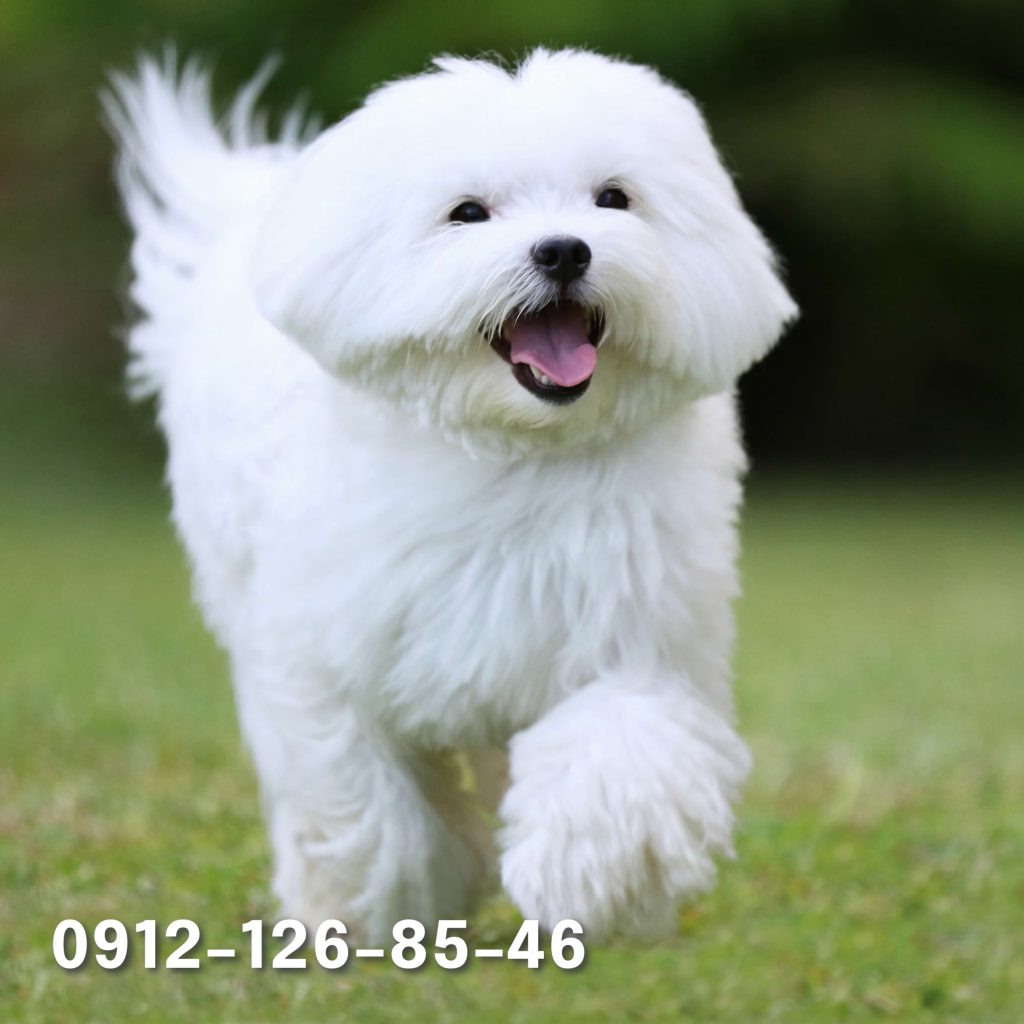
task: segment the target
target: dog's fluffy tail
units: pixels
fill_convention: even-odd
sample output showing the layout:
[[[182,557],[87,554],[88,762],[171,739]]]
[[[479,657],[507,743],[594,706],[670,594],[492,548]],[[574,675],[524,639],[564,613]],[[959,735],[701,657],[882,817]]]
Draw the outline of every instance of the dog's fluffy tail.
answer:
[[[167,366],[191,304],[190,287],[198,267],[213,241],[244,211],[266,193],[276,179],[283,162],[292,159],[302,146],[311,129],[298,109],[284,119],[277,142],[268,143],[265,118],[254,109],[256,101],[274,66],[268,63],[244,86],[219,122],[212,111],[209,70],[197,60],[181,62],[170,47],[160,56],[141,56],[133,73],[114,73],[102,97],[107,123],[119,146],[117,181],[135,238],[131,253],[132,281],[130,296],[144,317],[131,331],[129,377],[135,396],[156,394],[166,378]]]

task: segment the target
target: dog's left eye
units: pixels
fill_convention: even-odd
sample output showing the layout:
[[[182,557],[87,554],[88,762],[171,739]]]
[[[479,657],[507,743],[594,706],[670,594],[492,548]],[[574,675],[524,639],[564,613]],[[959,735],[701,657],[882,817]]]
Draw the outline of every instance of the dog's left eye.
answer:
[[[449,221],[453,223],[476,223],[489,220],[490,215],[488,211],[481,203],[470,200],[459,204],[449,213]]]
[[[629,200],[623,189],[616,187],[609,187],[604,189],[596,196],[595,201],[596,206],[603,208],[607,208],[623,210],[628,209],[629,205]]]

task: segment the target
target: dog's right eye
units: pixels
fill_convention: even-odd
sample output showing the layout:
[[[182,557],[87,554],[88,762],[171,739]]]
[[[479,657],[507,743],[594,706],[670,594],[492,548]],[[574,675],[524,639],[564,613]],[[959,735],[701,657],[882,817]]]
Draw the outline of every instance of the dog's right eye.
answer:
[[[449,221],[453,223],[476,223],[489,220],[490,215],[487,209],[479,202],[470,200],[459,204],[449,214]]]
[[[611,186],[602,190],[595,198],[595,205],[601,208],[605,208],[621,210],[625,210],[629,208],[629,200],[626,194],[621,188],[615,186]]]

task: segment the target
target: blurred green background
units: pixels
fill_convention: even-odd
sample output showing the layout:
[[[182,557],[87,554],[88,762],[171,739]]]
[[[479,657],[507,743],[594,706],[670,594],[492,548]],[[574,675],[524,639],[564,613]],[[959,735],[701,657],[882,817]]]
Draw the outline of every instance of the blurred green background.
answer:
[[[328,0],[0,0],[0,794],[0,1020],[127,1020],[596,1021],[911,1021],[1019,1024],[1024,986],[1024,748],[1019,740],[1024,716],[1024,356],[1020,307],[1024,260],[1024,6],[1017,0],[704,0],[700,2]],[[284,59],[267,99],[280,112],[300,94],[328,120],[351,110],[374,82],[421,69],[434,52],[518,54],[536,43],[585,45],[653,64],[699,98],[748,206],[780,250],[804,316],[782,345],[742,382],[746,432],[755,458],[746,513],[737,687],[741,722],[757,763],[739,818],[738,855],[716,891],[683,912],[677,937],[653,947],[621,942],[597,951],[576,976],[487,962],[454,976],[433,968],[408,976],[380,964],[342,972],[252,972],[237,964],[207,964],[201,972],[57,970],[48,943],[60,918],[197,919],[210,945],[238,945],[240,921],[276,912],[267,895],[268,855],[252,774],[238,738],[225,665],[189,605],[186,567],[169,529],[153,410],[129,405],[121,378],[127,233],[118,212],[96,96],[105,72],[168,40],[216,59],[219,95],[226,98],[272,50]],[[497,899],[472,922],[476,942],[508,945],[518,926],[514,909]]]

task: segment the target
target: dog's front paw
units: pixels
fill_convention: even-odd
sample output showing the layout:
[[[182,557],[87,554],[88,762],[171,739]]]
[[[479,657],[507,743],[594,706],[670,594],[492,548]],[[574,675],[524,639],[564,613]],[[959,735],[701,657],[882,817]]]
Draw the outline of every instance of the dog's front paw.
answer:
[[[732,814],[730,804],[748,769],[748,752],[728,723],[679,687],[651,692],[624,692],[608,684],[593,684],[565,701],[546,717],[514,739],[511,748],[511,785],[502,805],[502,878],[505,889],[524,915],[550,927],[566,917],[580,921],[591,939],[612,932],[656,934],[672,930],[681,897],[709,886],[715,877],[714,853],[731,853]]]
[[[549,828],[537,818],[531,824],[519,819],[508,831],[519,836],[502,854],[501,873],[504,888],[525,919],[537,920],[549,931],[561,920],[574,919],[582,924],[587,938],[598,939],[612,932],[656,936],[670,933],[674,925],[676,902],[665,889],[661,870],[646,853],[644,841],[639,837],[626,848],[618,841],[614,852],[596,837],[577,836],[552,819]]]

